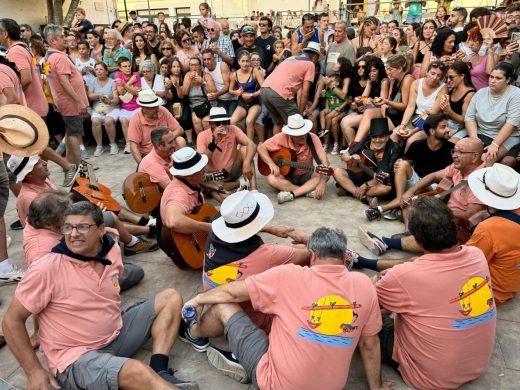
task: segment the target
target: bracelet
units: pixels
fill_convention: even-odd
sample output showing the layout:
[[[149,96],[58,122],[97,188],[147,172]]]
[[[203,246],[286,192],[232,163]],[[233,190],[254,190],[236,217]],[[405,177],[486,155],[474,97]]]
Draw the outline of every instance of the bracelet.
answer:
[[[497,149],[501,148],[500,147],[498,144],[493,141],[494,142],[491,142],[492,145],[498,148]]]

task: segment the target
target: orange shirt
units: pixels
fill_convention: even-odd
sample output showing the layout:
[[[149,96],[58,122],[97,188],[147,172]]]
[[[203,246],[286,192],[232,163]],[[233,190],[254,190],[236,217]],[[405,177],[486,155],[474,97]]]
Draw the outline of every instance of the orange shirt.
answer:
[[[468,185],[462,187],[451,193],[447,205],[451,210],[461,212],[465,212],[469,204],[483,204],[473,193]],[[467,180],[467,176],[463,177],[461,171],[455,168],[453,163],[445,168],[444,172],[446,178],[451,180],[454,186],[458,184],[463,180]],[[479,169],[483,167],[483,165],[476,168]]]
[[[170,180],[168,173],[172,167],[172,161],[170,157],[166,160],[160,156],[156,153],[155,149],[152,149],[149,154],[144,157],[139,164],[138,171],[139,172],[147,173],[150,177],[150,181],[153,183],[169,182]]]
[[[290,57],[285,60],[275,68],[275,70],[266,78],[262,87],[269,87],[284,99],[289,100],[295,98],[297,91],[301,89],[304,81],[314,82],[315,66],[313,61],[297,59],[294,57]]]
[[[51,252],[51,249],[58,244],[62,237],[62,233],[53,231],[46,229],[37,229],[28,223],[25,223],[25,226],[23,230],[23,249],[24,251],[26,264],[29,266],[35,261]]]
[[[23,183],[19,194],[16,200],[16,207],[20,221],[25,228],[26,218],[29,210],[29,206],[36,197],[45,190],[56,189],[56,186],[47,178],[43,186],[40,186],[32,184]]]
[[[193,209],[201,205],[199,200],[197,191],[192,190],[176,178],[174,176],[170,183],[166,188],[161,198],[160,211],[161,209],[161,217],[164,222],[167,206],[172,205],[180,207],[186,214],[190,214]]]
[[[6,104],[6,98],[4,95],[4,90],[8,88],[13,88],[18,94],[19,105],[27,106],[26,98],[19,79],[15,72],[8,66],[0,63],[0,106]]]
[[[493,294],[497,303],[502,303],[514,297],[516,292],[520,290],[520,224],[501,217],[491,217],[479,223],[466,245],[470,245],[475,246],[482,250],[488,262],[493,288]],[[516,209],[514,213],[520,216],[520,209]]]

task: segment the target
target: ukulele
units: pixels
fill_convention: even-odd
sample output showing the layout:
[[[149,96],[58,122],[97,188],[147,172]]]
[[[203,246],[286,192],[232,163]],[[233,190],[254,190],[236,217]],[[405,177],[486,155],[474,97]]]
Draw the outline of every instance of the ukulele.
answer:
[[[106,208],[107,211],[111,211],[116,213],[120,211],[122,207],[111,195],[112,192],[109,188],[98,182],[95,176],[93,166],[85,161],[82,161],[80,165],[80,177],[77,177],[72,187],[71,192],[73,193],[74,197],[81,201],[85,200],[97,204],[101,204],[101,207]]]
[[[129,208],[136,213],[145,214],[150,214],[159,204],[161,199],[162,193],[160,186],[156,183],[151,182],[149,174],[142,172],[136,172],[128,176],[123,183],[123,196]],[[209,172],[204,174],[204,182],[213,181],[218,181],[223,180],[229,176],[228,172],[224,170]],[[168,175],[171,177],[168,171]]]
[[[180,269],[201,269],[204,263],[204,255],[206,242],[209,232],[200,232],[188,234],[174,232],[173,230],[163,225],[161,235],[163,244],[162,249]],[[196,221],[203,222],[210,222],[217,217],[218,213],[214,206],[208,203],[204,203],[190,214],[186,216]]]
[[[271,158],[280,168],[280,174],[285,177],[290,176],[294,173],[295,169],[303,169],[311,172],[315,172],[321,175],[332,176],[334,172],[334,168],[321,165],[315,166],[305,163],[297,162],[296,156],[296,152],[292,150],[284,148],[269,154]],[[271,174],[271,170],[265,161],[260,156],[258,159],[258,171],[264,176]]]

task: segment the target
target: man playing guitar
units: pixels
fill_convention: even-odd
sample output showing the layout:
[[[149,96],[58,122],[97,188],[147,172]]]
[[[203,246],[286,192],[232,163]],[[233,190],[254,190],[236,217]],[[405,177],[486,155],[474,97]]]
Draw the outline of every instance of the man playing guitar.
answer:
[[[147,173],[150,177],[150,181],[159,185],[159,186],[163,191],[171,181],[171,179],[169,172],[172,167],[172,161],[171,156],[176,147],[176,141],[174,133],[167,127],[161,126],[153,129],[150,137],[153,148],[141,161],[138,168],[138,172]]]
[[[340,168],[336,168],[334,172],[334,177],[341,189],[351,194],[358,199],[365,202],[369,202],[369,197],[373,198],[388,195],[392,189],[392,183],[391,176],[392,168],[400,153],[400,145],[390,140],[390,133],[387,118],[376,118],[371,120],[370,141],[360,153],[351,155],[348,153],[342,154],[341,160],[347,163],[347,169]],[[363,176],[358,176],[351,168],[358,170],[357,168],[361,169]]]
[[[280,191],[278,194],[278,203],[281,204],[302,196],[314,197],[316,199],[321,199],[325,193],[325,188],[328,176],[318,174],[312,170],[297,168],[291,176],[284,177],[280,175],[280,171],[279,167],[271,157],[269,152],[275,152],[285,148],[296,152],[296,161],[312,167],[313,163],[313,155],[315,155],[314,160],[319,159],[319,163],[325,166],[329,166],[329,161],[318,137],[314,134],[309,132],[312,128],[312,121],[305,119],[299,114],[295,114],[288,117],[288,124],[283,127],[281,133],[276,134],[258,146],[258,154],[269,167],[271,172],[267,177],[267,181],[271,186]],[[312,144],[309,144],[309,139]]]

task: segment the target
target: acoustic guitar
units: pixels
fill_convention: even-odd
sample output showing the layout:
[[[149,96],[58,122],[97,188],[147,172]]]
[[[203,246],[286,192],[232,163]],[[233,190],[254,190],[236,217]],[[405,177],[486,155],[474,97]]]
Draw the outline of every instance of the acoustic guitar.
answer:
[[[193,269],[201,269],[204,263],[204,256],[206,241],[208,236],[208,232],[199,232],[190,234],[178,233],[163,225],[161,234],[163,245],[163,250],[179,268],[184,269],[192,268]],[[214,206],[208,203],[204,203],[197,209],[187,216],[195,221],[204,222],[210,222],[216,217],[218,213]]]
[[[284,148],[277,151],[269,153],[271,158],[280,169],[280,174],[285,177],[290,176],[294,173],[295,169],[303,169],[311,172],[315,172],[322,175],[332,176],[334,172],[334,168],[321,165],[315,166],[305,163],[297,162],[295,151]],[[264,176],[271,174],[271,170],[265,161],[260,156],[257,163],[259,172]]]
[[[123,183],[123,196],[129,208],[136,213],[145,214],[150,214],[159,204],[161,199],[162,193],[160,186],[156,183],[151,182],[149,174],[142,172],[136,172],[128,176]],[[224,170],[209,172],[204,174],[204,182],[213,181],[218,181],[223,180],[229,176],[228,172]],[[170,173],[167,174],[171,177]]]
[[[89,201],[95,204],[99,204],[107,210],[116,213],[120,211],[122,207],[111,195],[112,192],[109,188],[98,182],[95,176],[93,166],[89,163],[85,161],[82,161],[79,169],[80,177],[77,177],[72,187],[71,192],[76,199],[80,201],[84,200]]]

